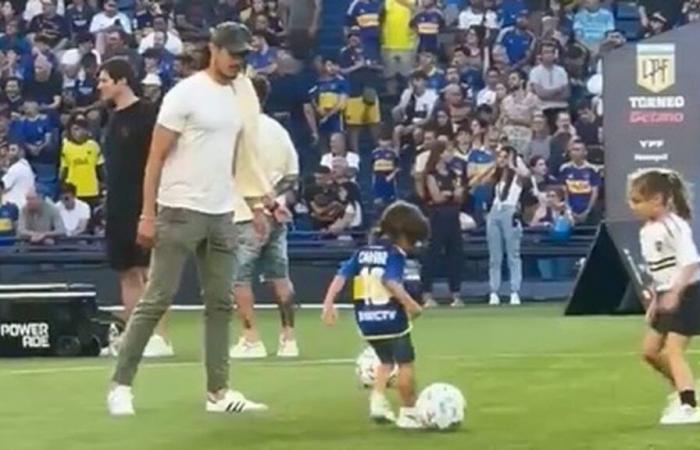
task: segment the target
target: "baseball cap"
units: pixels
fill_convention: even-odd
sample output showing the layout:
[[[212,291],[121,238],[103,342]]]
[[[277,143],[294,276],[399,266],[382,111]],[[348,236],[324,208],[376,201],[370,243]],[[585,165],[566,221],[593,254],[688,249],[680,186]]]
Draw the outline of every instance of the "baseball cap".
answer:
[[[248,28],[242,24],[234,22],[225,22],[218,25],[214,30],[211,37],[211,42],[218,47],[227,49],[232,54],[240,54],[249,52],[253,50],[250,44],[251,38],[251,34]]]

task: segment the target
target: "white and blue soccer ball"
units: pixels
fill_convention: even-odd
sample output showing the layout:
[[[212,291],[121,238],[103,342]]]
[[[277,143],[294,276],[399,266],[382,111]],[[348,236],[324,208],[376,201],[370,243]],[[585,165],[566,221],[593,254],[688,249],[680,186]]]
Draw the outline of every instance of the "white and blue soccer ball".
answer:
[[[420,394],[416,403],[416,408],[421,421],[428,429],[447,430],[458,428],[464,420],[467,404],[466,399],[459,389],[452,385],[445,383],[434,383],[424,389]]]
[[[373,348],[369,345],[356,359],[355,371],[361,385],[366,388],[370,388],[374,385],[377,369],[381,363]],[[395,366],[391,374],[388,384],[390,386],[394,384],[399,369]]]

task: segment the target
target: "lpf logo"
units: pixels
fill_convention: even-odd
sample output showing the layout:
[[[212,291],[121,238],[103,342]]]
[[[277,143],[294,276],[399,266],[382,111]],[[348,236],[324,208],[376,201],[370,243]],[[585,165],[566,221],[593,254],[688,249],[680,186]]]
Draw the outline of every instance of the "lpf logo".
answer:
[[[654,93],[659,93],[674,85],[676,81],[675,58],[675,44],[637,44],[637,84],[643,88]]]
[[[28,323],[4,323],[0,324],[0,339],[5,338],[21,339],[22,348],[27,349],[38,349],[50,347],[50,341],[49,324],[42,322],[30,322]]]

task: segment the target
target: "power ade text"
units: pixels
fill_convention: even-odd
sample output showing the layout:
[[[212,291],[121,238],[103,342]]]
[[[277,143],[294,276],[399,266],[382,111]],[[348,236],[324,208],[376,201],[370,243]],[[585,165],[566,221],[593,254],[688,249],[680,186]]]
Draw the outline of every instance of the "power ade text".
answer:
[[[0,324],[0,339],[5,338],[21,338],[22,347],[26,349],[50,348],[49,337],[49,324],[39,322],[37,323],[6,323]]]

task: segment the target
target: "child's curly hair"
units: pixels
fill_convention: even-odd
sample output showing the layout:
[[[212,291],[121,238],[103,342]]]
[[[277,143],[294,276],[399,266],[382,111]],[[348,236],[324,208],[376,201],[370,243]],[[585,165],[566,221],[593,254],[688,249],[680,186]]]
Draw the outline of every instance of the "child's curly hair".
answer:
[[[397,201],[390,205],[383,213],[378,224],[378,231],[380,235],[385,235],[394,242],[403,237],[413,244],[428,239],[430,232],[429,222],[425,216],[417,206],[403,201]]]

